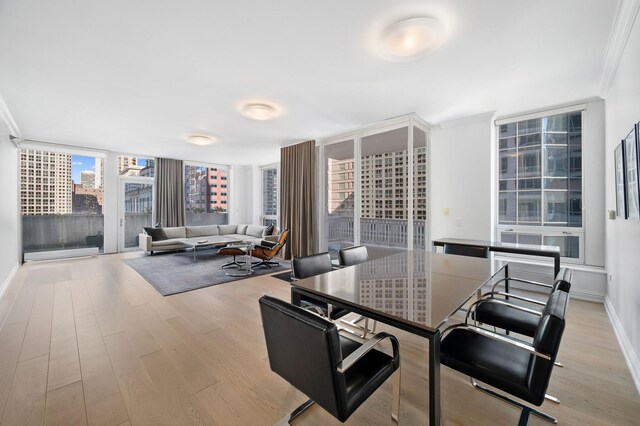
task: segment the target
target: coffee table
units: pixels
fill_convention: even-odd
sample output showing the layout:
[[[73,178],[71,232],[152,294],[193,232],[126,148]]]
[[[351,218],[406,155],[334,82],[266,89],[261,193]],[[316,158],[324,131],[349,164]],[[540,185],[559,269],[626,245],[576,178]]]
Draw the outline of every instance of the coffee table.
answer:
[[[225,246],[229,244],[239,244],[243,242],[235,240],[237,241],[232,240],[222,241],[218,238],[207,238],[197,239],[192,238],[181,240],[181,243],[193,249],[194,261],[196,261],[196,255],[198,249],[215,247],[221,247]]]

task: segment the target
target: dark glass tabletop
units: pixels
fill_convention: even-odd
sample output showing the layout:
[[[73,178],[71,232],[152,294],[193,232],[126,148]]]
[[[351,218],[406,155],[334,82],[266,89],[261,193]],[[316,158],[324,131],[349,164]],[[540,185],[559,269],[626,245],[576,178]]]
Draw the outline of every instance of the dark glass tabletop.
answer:
[[[389,319],[391,323],[398,322],[430,332],[437,330],[448,318],[470,299],[483,284],[489,281],[502,269],[504,262],[478,258],[437,253],[426,251],[408,251],[297,281],[291,282],[294,286],[345,306],[355,307],[364,312],[372,312]]]

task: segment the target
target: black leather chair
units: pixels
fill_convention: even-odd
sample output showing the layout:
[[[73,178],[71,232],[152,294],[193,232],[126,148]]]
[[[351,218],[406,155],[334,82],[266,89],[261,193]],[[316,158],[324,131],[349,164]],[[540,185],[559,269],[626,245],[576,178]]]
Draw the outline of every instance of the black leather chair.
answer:
[[[292,278],[297,280],[306,278],[332,271],[333,269],[329,252],[326,252],[308,256],[293,258],[291,263],[292,269]],[[337,319],[349,313],[349,312],[343,309],[333,307],[321,301],[304,295],[301,299],[302,307],[314,306],[322,310],[325,316],[333,320]]]
[[[281,420],[278,424],[287,424],[315,402],[332,415],[342,422],[346,421],[356,409],[390,377],[395,373],[394,390],[394,399],[392,405],[392,419],[398,421],[400,378],[400,365],[399,344],[395,337],[386,333],[380,333],[362,345],[339,334],[336,325],[330,321],[309,311],[269,296],[263,296],[259,301],[270,366],[272,371],[279,375],[311,399]],[[374,348],[384,339],[390,339],[392,346],[392,356]]]
[[[482,298],[474,303],[470,309],[472,318],[478,322],[533,338],[537,329],[538,324],[544,310],[551,300],[542,301],[519,295],[512,292],[507,293],[495,290],[494,284],[494,290],[482,296]],[[570,292],[572,275],[570,269],[562,268],[558,274],[553,285],[517,279],[512,280],[538,285],[551,289],[550,295],[557,291]],[[511,302],[525,302],[517,304]]]
[[[339,266],[344,267],[351,266],[363,263],[369,260],[368,251],[366,246],[355,246],[339,250]]]
[[[489,258],[489,251],[488,247],[474,246],[470,246],[451,244],[444,244],[443,251],[444,249],[444,253],[449,254],[467,256],[483,258]]]
[[[519,425],[526,425],[531,413],[556,424],[556,419],[540,411],[519,402],[507,396],[479,385],[474,379],[479,380],[491,386],[536,406],[540,406],[544,401],[565,326],[565,318],[568,301],[568,294],[562,291],[557,291],[552,294],[537,326],[532,345],[470,325],[466,320],[464,324],[453,326],[444,331],[441,343],[441,363],[471,377],[474,387],[522,409]]]

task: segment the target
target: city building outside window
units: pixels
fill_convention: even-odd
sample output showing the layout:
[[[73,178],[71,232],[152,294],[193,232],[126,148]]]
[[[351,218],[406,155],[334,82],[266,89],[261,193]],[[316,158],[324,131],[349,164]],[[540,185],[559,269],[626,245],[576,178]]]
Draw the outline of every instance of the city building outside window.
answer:
[[[263,225],[272,225],[277,226],[278,218],[278,170],[277,166],[270,166],[262,169],[262,221]]]
[[[576,261],[583,260],[584,222],[582,212],[582,197],[583,191],[582,168],[583,118],[582,110],[524,120],[502,123],[498,127],[498,207],[497,228],[498,238],[501,242],[559,246],[562,257]]]
[[[224,224],[228,223],[228,197],[226,192],[211,191],[211,188],[226,188],[228,184],[221,184],[222,181],[228,182],[229,168],[224,166],[217,166],[213,167],[208,165],[185,163],[184,168],[185,225],[201,225]]]

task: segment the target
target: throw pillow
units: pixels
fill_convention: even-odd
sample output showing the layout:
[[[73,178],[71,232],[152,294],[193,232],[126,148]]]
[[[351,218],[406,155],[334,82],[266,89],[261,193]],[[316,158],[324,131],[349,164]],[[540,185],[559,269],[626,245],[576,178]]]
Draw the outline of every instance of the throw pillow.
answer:
[[[251,236],[259,238],[262,238],[267,227],[263,226],[249,225],[247,228],[246,234],[247,236]]]
[[[166,240],[167,238],[165,234],[163,229],[161,228],[143,227],[144,232],[152,238],[152,241],[159,241]]]
[[[267,228],[265,232],[265,236],[274,235],[273,232],[275,228],[275,226],[272,222]]]

